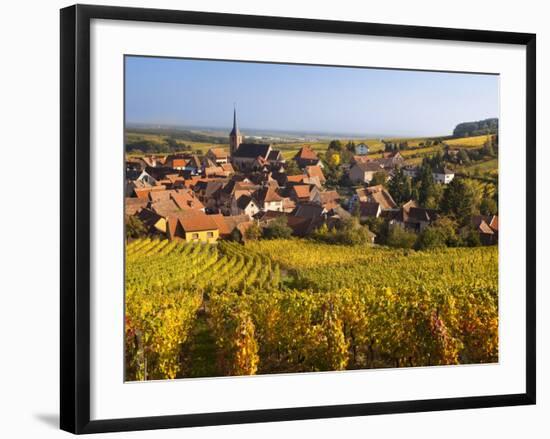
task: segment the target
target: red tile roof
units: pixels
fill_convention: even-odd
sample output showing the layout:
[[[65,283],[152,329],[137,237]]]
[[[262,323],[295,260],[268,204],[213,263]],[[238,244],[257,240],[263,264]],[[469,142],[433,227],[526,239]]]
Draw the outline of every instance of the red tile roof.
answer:
[[[354,155],[352,161],[354,163],[365,163],[371,160],[371,158],[367,156],[360,156]]]
[[[183,190],[181,191],[177,191],[171,194],[171,197],[179,208],[183,210],[188,209],[194,209],[199,210],[204,208],[204,206],[195,196],[193,192]]]
[[[318,165],[314,165],[316,166],[306,166],[305,171],[308,177],[318,177],[321,184],[324,184],[326,180],[322,171],[322,168]]]
[[[250,222],[250,219],[248,215],[243,215],[225,216],[221,214],[216,214],[212,215],[209,215],[215,222],[218,227],[219,232],[221,236],[225,237],[231,234],[232,231],[241,224]]]
[[[160,186],[153,186],[141,188],[134,188],[134,192],[136,195],[136,197],[144,199],[148,199],[149,193],[158,191],[162,191],[161,192],[166,190],[166,186],[162,185],[158,185]]]
[[[211,230],[219,230],[215,220],[208,215],[198,211],[193,214],[187,214],[178,216],[178,220],[182,227],[185,232],[193,232]]]
[[[224,163],[226,164],[221,164],[221,167],[224,172],[229,173],[233,173],[235,172],[233,167],[231,163]]]
[[[221,236],[225,236],[230,234],[232,230],[229,223],[225,220],[225,217],[221,214],[212,214],[214,215],[209,215],[212,220],[216,223],[218,229]]]
[[[182,168],[186,166],[186,162],[188,162],[184,159],[173,159],[171,163],[171,166],[174,168]]]
[[[498,232],[499,226],[498,216],[494,215],[493,216],[488,224],[493,230]]]
[[[225,149],[221,148],[212,148],[208,151],[207,155],[209,153],[215,157],[217,159],[225,159],[228,157],[229,153]]]
[[[310,186],[306,185],[294,185],[292,189],[294,192],[297,198],[308,198],[309,200],[310,194]]]
[[[498,216],[494,215],[491,216],[475,215],[472,218],[473,225],[481,231],[483,227],[483,229],[487,230],[486,227],[488,227],[491,229],[491,233],[494,232],[498,232]],[[490,233],[488,232],[482,232],[485,233]],[[481,225],[484,224],[484,226]]]
[[[289,176],[287,176],[287,182],[298,183],[302,183],[304,180],[305,176],[301,174],[297,175]]]
[[[148,203],[148,200],[143,198],[134,198],[126,197],[125,200],[125,215],[134,215],[140,211],[141,209],[146,207]]]
[[[255,193],[255,197],[262,203],[269,202],[273,202],[282,201],[283,199],[272,186],[262,188]]]
[[[319,158],[318,157],[314,150],[309,146],[303,146],[296,155],[295,158],[309,160],[316,160]]]
[[[396,209],[397,205],[387,190],[381,185],[377,185],[364,188],[360,188],[356,190],[358,196],[360,201],[364,201],[375,202],[379,203],[383,210],[392,209]],[[416,205],[411,207],[417,207]]]
[[[338,206],[339,206],[338,199],[339,201],[340,197],[337,191],[334,190],[330,191],[320,192],[320,197],[321,203],[326,210],[330,210]]]

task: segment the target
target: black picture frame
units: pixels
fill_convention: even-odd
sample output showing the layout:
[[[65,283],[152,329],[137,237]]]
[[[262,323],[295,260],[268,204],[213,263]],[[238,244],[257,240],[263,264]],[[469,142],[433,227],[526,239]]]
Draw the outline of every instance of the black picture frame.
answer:
[[[167,10],[81,5],[74,5],[60,11],[61,150],[61,212],[60,364],[60,428],[77,434],[136,430],[311,419],[331,417],[341,417],[536,404],[536,331],[535,298],[536,278],[535,168],[536,150],[536,34],[352,22]],[[188,414],[120,419],[90,420],[90,160],[90,23],[92,19],[120,20],[314,32],[509,44],[526,46],[526,144],[527,148],[526,235],[526,393],[407,401],[212,413]]]

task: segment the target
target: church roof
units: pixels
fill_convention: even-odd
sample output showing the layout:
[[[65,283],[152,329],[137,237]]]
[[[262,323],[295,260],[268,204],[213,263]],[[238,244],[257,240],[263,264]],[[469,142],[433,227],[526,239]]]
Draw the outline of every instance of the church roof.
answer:
[[[240,134],[237,123],[236,114],[236,109],[234,109],[234,114],[233,127],[231,133],[230,131],[230,136],[240,136]]]
[[[271,150],[267,158],[268,161],[280,161],[282,160],[282,156],[280,151],[278,150]]]
[[[233,154],[233,157],[248,158],[256,159],[259,156],[265,159],[270,151],[270,144],[241,143],[238,148]]]

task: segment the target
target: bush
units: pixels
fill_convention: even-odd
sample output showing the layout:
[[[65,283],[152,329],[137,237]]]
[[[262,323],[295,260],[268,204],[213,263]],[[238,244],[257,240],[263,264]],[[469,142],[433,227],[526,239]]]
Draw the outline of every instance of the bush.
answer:
[[[456,221],[449,217],[441,216],[433,223],[431,227],[436,228],[439,232],[444,240],[445,244],[450,247],[456,247],[461,244],[460,239],[457,233],[457,229],[458,227]]]
[[[388,223],[387,221],[380,217],[367,217],[363,222],[364,225],[368,227],[368,229],[376,235],[376,239],[375,242],[379,244],[385,244],[386,242],[389,230]]]
[[[317,240],[332,244],[360,245],[361,244],[372,243],[373,235],[367,226],[362,226],[359,222],[357,218],[351,218],[341,222],[337,227],[330,229],[324,224],[312,234],[312,237]]]
[[[493,215],[498,213],[498,206],[495,200],[492,198],[484,197],[486,198],[483,198],[480,204],[479,208],[482,215]]]
[[[463,241],[463,245],[464,245],[468,247],[476,247],[481,246],[481,242],[480,237],[478,232],[472,228],[467,228],[464,232],[462,237]]]
[[[262,230],[258,223],[256,222],[255,222],[247,228],[244,235],[246,241],[247,240],[251,240],[255,241],[260,239],[262,235]]]
[[[144,224],[138,217],[134,216],[129,216],[126,221],[126,239],[135,239],[143,237],[147,234],[147,230]]]
[[[266,239],[289,238],[292,234],[292,229],[288,225],[286,217],[282,216],[277,218],[270,222],[266,228],[264,228],[263,235]]]
[[[437,227],[428,226],[418,237],[418,239],[415,245],[415,249],[421,250],[445,247],[446,245],[444,234],[443,235],[442,230]]]
[[[417,235],[413,232],[408,232],[403,228],[399,226],[394,226],[389,229],[389,231],[386,244],[391,247],[404,248],[412,248],[415,244],[417,239]]]

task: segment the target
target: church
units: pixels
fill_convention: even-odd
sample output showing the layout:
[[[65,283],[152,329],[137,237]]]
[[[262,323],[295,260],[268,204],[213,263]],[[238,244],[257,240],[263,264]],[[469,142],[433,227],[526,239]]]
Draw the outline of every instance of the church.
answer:
[[[280,151],[273,149],[271,144],[261,143],[248,143],[243,142],[243,136],[239,130],[237,122],[236,110],[234,108],[233,127],[229,135],[229,140],[231,160],[233,167],[242,171],[248,171],[279,167],[285,162]]]

